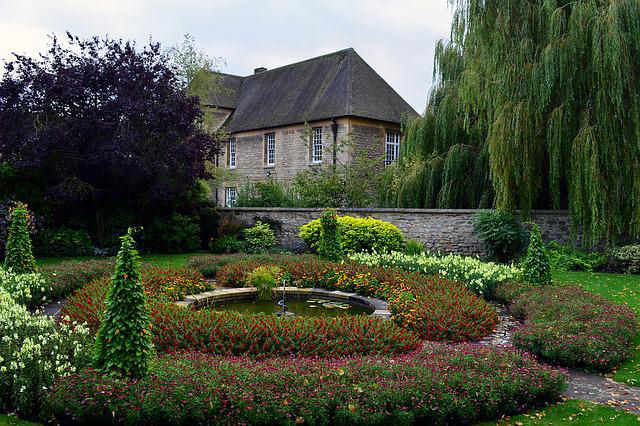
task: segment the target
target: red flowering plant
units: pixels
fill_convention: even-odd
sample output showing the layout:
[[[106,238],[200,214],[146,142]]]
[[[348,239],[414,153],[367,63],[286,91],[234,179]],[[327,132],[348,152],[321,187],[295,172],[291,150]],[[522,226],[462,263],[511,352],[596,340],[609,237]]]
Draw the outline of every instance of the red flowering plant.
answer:
[[[471,345],[450,345],[432,344],[419,351],[399,357],[366,357],[335,359],[283,358],[257,362],[247,358],[225,358],[194,354],[159,358],[152,366],[149,375],[140,380],[125,380],[103,375],[89,369],[58,379],[49,395],[48,404],[56,421],[62,423],[190,424],[195,425],[228,424],[230,419],[239,424],[469,424],[519,413],[559,400],[566,386],[565,374],[537,363],[533,358],[516,351],[502,350]]]
[[[518,347],[538,355],[545,360],[565,366],[599,372],[610,372],[630,356],[633,348],[633,341],[638,332],[636,315],[629,307],[616,304],[600,296],[575,286],[549,286],[542,288],[530,288],[526,291],[520,292],[511,306],[514,315],[525,320],[525,326],[514,334],[514,343]],[[517,294],[512,288],[510,292]]]

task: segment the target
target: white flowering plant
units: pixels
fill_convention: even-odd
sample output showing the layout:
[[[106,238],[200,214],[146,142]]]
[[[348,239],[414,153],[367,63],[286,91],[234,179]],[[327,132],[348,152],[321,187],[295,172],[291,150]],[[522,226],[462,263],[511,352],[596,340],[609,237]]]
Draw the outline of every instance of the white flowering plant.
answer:
[[[55,319],[43,315],[30,313],[26,307],[20,304],[5,290],[0,287],[0,412],[15,412],[30,417],[36,416],[41,413],[42,405],[49,388],[57,377],[65,376],[88,364],[92,347],[88,327],[74,323],[64,322],[57,324]]]
[[[451,254],[444,256],[439,256],[427,253],[415,255],[409,255],[399,252],[393,252],[388,254],[380,253],[369,254],[365,253],[354,254],[348,257],[354,261],[371,266],[395,267],[414,272],[430,275],[435,275],[465,284],[473,292],[486,298],[491,298],[496,287],[503,282],[512,281],[520,281],[522,277],[522,271],[516,266],[498,264],[491,262],[485,262],[476,257],[463,256]]]
[[[11,270],[6,270],[0,267],[0,288],[5,290],[18,304],[25,305],[28,309],[33,309],[47,302],[48,296],[52,291],[51,286],[41,274],[37,273],[16,273]]]

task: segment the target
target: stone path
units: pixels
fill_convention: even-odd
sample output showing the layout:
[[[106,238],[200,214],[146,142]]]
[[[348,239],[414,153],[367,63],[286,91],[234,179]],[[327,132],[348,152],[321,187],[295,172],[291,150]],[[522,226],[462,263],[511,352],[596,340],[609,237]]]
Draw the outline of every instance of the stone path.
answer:
[[[52,302],[46,305],[42,308],[44,314],[50,316],[52,316],[58,318],[60,317],[60,313],[62,309],[66,303],[66,299],[63,299],[57,302]]]
[[[622,384],[605,377],[574,370],[568,370],[569,384],[564,396],[571,399],[585,400],[597,403],[604,404],[623,410],[640,414],[640,387],[635,387]],[[499,313],[500,321],[496,331],[479,342],[482,345],[502,347],[512,347],[512,339],[514,331],[522,324],[511,316],[505,306],[491,303]]]

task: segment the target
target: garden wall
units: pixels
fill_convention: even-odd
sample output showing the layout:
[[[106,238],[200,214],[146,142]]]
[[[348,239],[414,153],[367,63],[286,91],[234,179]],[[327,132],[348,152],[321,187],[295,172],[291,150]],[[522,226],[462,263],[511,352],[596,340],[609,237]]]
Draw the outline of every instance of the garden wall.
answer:
[[[473,233],[472,218],[480,210],[394,209],[385,209],[365,208],[363,209],[337,209],[340,215],[346,215],[362,217],[371,217],[393,223],[402,230],[407,239],[414,239],[423,242],[428,250],[473,255],[483,255],[482,244]],[[321,215],[323,209],[285,208],[220,208],[221,216],[232,216],[245,223],[252,224],[258,219],[274,225],[279,245],[287,249],[296,250],[306,249],[306,245],[298,236],[298,228]],[[553,240],[563,243],[569,241],[570,229],[570,219],[566,211],[532,211],[532,218],[540,227],[545,241]]]

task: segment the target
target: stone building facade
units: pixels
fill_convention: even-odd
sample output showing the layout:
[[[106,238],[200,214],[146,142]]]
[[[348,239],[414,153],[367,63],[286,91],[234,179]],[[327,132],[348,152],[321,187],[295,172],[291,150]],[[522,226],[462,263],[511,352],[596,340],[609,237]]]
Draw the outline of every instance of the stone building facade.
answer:
[[[335,163],[340,164],[349,163],[362,156],[380,160],[380,168],[396,159],[399,151],[401,121],[417,114],[352,48],[271,70],[258,67],[253,75],[245,77],[220,75],[224,91],[208,100],[207,105],[213,109],[216,120],[230,134],[216,162],[218,178],[213,189],[215,199],[219,205],[233,206],[238,190],[246,184],[271,178],[290,183],[299,172]]]

